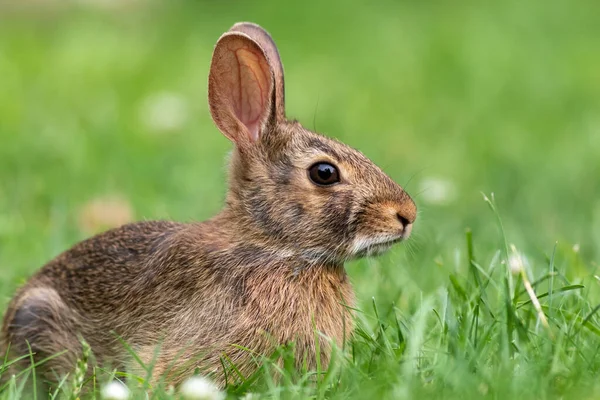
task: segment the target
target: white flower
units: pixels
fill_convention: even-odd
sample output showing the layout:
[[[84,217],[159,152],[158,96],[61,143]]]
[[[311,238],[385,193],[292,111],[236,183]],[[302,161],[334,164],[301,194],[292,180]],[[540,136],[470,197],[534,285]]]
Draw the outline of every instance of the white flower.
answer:
[[[150,96],[143,101],[140,107],[139,115],[141,122],[145,125],[147,129],[157,132],[167,132],[179,130],[186,124],[189,115],[187,102],[180,94],[176,93],[162,92]]]
[[[124,400],[128,399],[130,394],[128,388],[123,384],[120,381],[114,380],[105,385],[102,389],[101,394],[102,399],[109,400]]]
[[[180,387],[180,392],[184,399],[189,400],[220,400],[225,398],[225,396],[214,383],[205,377],[198,376],[194,376],[187,379]]]
[[[515,275],[520,274],[520,273],[523,268],[522,263],[519,256],[514,254],[509,256],[508,262],[511,273]]]
[[[426,202],[431,204],[440,205],[448,204],[454,200],[456,196],[456,192],[455,185],[447,179],[435,177],[428,177],[420,181],[419,191],[421,194],[421,198]]]
[[[514,245],[511,245],[512,253],[508,258],[508,266],[510,271],[513,275],[517,275],[528,266],[528,261],[526,256],[522,253],[518,251]]]

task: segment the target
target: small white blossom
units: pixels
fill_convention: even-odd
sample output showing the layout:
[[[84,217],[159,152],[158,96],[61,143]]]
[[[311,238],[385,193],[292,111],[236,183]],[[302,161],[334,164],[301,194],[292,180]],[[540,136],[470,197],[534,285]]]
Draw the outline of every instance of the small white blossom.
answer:
[[[225,396],[214,383],[205,377],[197,376],[193,376],[186,380],[180,387],[180,392],[183,398],[187,400],[221,400],[225,398]]]
[[[117,380],[113,380],[106,385],[102,388],[101,395],[102,399],[107,400],[124,400],[128,399],[130,394],[128,388],[123,384]]]
[[[187,122],[189,116],[188,103],[179,93],[162,92],[147,97],[142,103],[140,107],[139,116],[142,123],[150,130],[156,132],[169,132],[181,129]]]
[[[512,252],[509,256],[508,261],[508,266],[512,274],[516,275],[520,274],[522,270],[526,270],[529,264],[526,256],[522,253],[518,251],[514,245],[511,245]]]
[[[580,245],[578,244],[574,244],[572,250],[574,251],[572,252],[579,253],[580,249]]]
[[[521,271],[523,268],[522,262],[519,255],[513,254],[509,256],[508,262],[510,270],[513,275],[517,275],[521,273]]]
[[[419,191],[421,194],[421,198],[426,202],[431,204],[440,205],[448,204],[454,200],[456,196],[456,192],[455,185],[447,179],[435,177],[430,177],[422,180],[419,186]]]

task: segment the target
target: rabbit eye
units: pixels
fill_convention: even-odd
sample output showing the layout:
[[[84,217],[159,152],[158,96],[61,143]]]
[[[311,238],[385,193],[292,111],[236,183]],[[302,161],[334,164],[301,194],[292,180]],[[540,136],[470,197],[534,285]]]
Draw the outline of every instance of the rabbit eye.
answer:
[[[309,168],[309,176],[312,181],[316,184],[322,186],[327,186],[332,185],[339,182],[339,174],[337,168],[331,164],[323,162],[315,164]]]

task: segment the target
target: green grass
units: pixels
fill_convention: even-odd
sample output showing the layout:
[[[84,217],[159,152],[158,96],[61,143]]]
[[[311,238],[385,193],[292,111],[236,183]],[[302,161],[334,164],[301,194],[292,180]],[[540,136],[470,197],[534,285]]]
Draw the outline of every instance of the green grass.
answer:
[[[359,328],[348,347],[316,382],[286,370],[281,385],[274,385],[263,372],[257,380],[230,390],[232,397],[247,390],[274,397],[295,398],[598,398],[600,390],[596,377],[600,369],[600,290],[596,272],[600,255],[600,23],[600,8],[595,0],[559,1],[448,2],[444,1],[319,2],[315,0],[286,4],[231,1],[174,2],[162,6],[141,4],[103,8],[92,5],[70,8],[51,3],[16,9],[0,4],[0,305],[2,310],[18,286],[43,263],[91,233],[80,220],[81,208],[96,198],[117,196],[130,205],[135,220],[169,218],[184,221],[205,219],[219,211],[225,192],[224,157],[231,145],[211,123],[206,100],[206,83],[212,48],[218,36],[237,20],[253,20],[267,28],[278,42],[286,73],[287,115],[362,150],[414,196],[420,211],[412,240],[380,258],[351,263],[347,268],[357,292]],[[161,130],[148,120],[148,108],[161,93],[173,93],[176,109],[185,114],[169,131]],[[509,273],[512,243],[525,259],[525,275]],[[548,326],[544,324],[524,287],[524,278],[532,284]],[[436,181],[446,184],[446,195],[436,200]],[[19,398],[16,385],[0,397]],[[71,378],[63,386],[70,391]]]

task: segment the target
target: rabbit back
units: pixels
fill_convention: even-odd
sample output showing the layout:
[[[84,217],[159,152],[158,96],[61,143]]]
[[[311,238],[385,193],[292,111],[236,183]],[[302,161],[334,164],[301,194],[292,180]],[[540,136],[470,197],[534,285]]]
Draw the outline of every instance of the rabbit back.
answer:
[[[116,327],[126,327],[133,322],[130,314],[139,306],[131,302],[133,292],[139,293],[139,277],[166,238],[181,228],[182,224],[167,222],[142,222],[123,226],[98,235],[79,243],[44,266],[20,289],[10,303],[4,317],[2,334],[3,350],[9,349],[16,357],[33,352],[37,361],[63,353],[47,362],[44,368],[60,375],[72,370],[81,351],[79,336],[83,336],[99,358],[110,358],[117,363],[123,348],[114,332]],[[148,301],[149,295],[138,298],[140,302]]]

